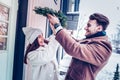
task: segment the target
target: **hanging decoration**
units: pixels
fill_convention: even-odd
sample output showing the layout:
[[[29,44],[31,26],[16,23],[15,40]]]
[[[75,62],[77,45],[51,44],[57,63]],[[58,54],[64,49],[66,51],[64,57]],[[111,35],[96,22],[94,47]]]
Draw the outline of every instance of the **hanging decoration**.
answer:
[[[49,14],[57,16],[60,22],[62,27],[66,27],[67,23],[67,18],[61,11],[57,11],[49,8],[47,7],[41,8],[43,7],[35,7],[34,10],[36,14],[42,15],[46,17],[47,17],[47,14]]]

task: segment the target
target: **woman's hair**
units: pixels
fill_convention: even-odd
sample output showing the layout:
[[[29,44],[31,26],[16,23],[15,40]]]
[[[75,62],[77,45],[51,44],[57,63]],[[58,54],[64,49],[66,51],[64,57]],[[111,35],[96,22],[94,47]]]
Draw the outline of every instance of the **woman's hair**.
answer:
[[[26,51],[24,58],[24,63],[27,64],[27,56],[29,52],[37,49],[38,47],[39,49],[39,44],[37,38],[38,40],[38,36],[34,41],[33,43],[28,45]]]
[[[37,49],[38,47],[39,49],[40,44],[39,46],[38,40],[38,36],[34,41],[33,43],[28,45],[26,51],[24,58],[24,63],[27,64],[27,56],[29,52]],[[48,44],[49,42],[49,41],[44,39],[44,43]]]
[[[92,20],[96,20],[98,25],[102,25],[103,29],[103,30],[107,30],[106,29],[109,24],[109,19],[105,16],[103,14],[97,13],[93,13],[95,14],[90,15],[89,19]]]

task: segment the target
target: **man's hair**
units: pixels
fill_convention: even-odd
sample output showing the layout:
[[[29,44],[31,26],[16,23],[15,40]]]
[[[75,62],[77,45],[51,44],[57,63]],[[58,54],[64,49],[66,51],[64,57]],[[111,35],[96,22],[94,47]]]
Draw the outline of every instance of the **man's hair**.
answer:
[[[92,20],[96,20],[98,25],[102,25],[103,29],[103,30],[107,30],[106,29],[109,24],[109,19],[105,16],[103,14],[97,13],[93,13],[95,14],[90,15],[89,19]]]

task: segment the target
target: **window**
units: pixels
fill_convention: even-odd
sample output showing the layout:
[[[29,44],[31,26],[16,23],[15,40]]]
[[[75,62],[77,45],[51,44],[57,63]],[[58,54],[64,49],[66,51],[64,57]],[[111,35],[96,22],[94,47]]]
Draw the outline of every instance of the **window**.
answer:
[[[68,11],[66,12],[75,12],[79,11],[79,4],[80,0],[69,0],[68,3]]]
[[[7,43],[8,33],[8,29],[9,15],[9,8],[8,8],[5,6],[0,4],[0,50],[6,50],[7,48]]]

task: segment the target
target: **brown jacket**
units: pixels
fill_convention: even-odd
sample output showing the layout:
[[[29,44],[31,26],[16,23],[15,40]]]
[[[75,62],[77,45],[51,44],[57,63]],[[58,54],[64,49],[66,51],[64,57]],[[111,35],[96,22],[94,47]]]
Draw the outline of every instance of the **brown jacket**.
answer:
[[[106,64],[107,63],[112,51],[112,48],[107,36],[96,37],[82,40],[78,42],[77,42],[63,30],[61,30],[61,31],[57,33],[56,38],[56,40],[60,43],[67,53],[73,57],[72,60],[71,64],[68,70],[67,75],[65,79],[66,80],[95,80],[95,78],[97,74]]]

